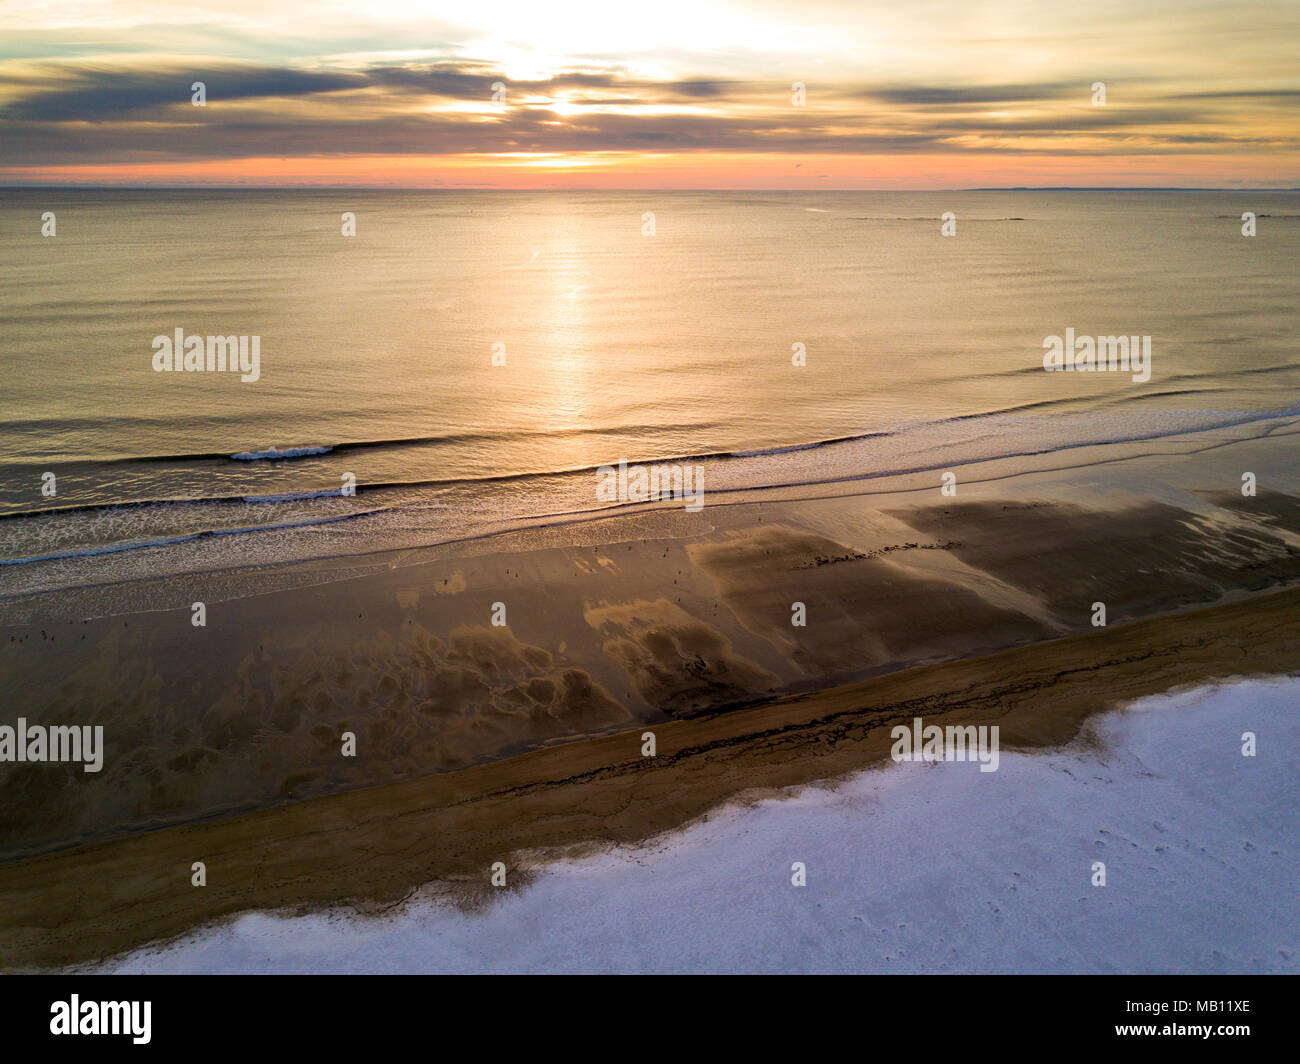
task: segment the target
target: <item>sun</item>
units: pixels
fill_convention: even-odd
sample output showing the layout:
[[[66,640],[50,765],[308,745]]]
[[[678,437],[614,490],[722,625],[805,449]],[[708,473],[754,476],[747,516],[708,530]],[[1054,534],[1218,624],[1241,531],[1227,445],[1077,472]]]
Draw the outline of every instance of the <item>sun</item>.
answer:
[[[584,108],[580,105],[567,98],[560,98],[552,101],[549,109],[556,114],[562,117],[570,117],[584,112]]]

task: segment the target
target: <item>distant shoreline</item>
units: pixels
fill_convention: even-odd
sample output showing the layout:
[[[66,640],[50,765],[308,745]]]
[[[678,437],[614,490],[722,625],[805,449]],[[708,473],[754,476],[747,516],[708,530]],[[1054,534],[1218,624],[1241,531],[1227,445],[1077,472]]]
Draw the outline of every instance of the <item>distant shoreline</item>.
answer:
[[[501,192],[546,194],[576,192],[596,194],[657,193],[783,194],[804,192],[817,193],[887,194],[914,195],[933,193],[1008,192],[1171,192],[1300,193],[1300,187],[1144,186],[1018,186],[946,187],[903,189],[796,187],[782,189],[719,187],[698,188],[682,187],[660,188],[656,187],[596,188],[581,186],[558,186],[549,188],[458,186],[453,185],[421,186],[296,184],[274,185],[238,185],[194,183],[158,184],[85,184],[67,183],[22,183],[0,184],[0,190],[61,189],[119,191],[125,190],[224,191],[259,192],[290,191],[363,191],[436,193]]]

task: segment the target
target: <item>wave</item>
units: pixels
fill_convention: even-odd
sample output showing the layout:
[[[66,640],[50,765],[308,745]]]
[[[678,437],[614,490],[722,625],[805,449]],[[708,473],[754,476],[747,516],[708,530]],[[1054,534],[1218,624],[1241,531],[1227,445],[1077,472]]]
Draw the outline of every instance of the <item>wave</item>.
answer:
[[[281,449],[271,447],[263,451],[243,452],[230,455],[230,459],[238,461],[278,460],[320,455],[330,453],[334,448],[330,446],[313,446],[312,445]]]
[[[259,464],[324,459],[358,451],[429,447],[456,448],[465,445],[572,439],[587,437],[638,438],[684,427],[653,424],[636,424],[620,426],[576,427],[560,430],[493,430],[343,441],[232,452],[203,451],[117,457],[73,459],[74,464],[85,467],[198,462],[236,463],[245,468],[256,468]],[[716,451],[654,457],[627,458],[629,464],[719,460],[772,456],[890,436],[896,428],[753,449]],[[277,502],[331,495],[330,491],[316,493],[149,498],[2,512],[0,518],[154,503],[234,502]],[[506,482],[536,476],[588,473],[600,466],[537,469],[492,476],[366,483],[365,488],[451,486],[474,482]],[[915,424],[923,426],[974,420],[1030,411],[1069,408],[1097,402],[1088,396],[1068,396],[1034,400]],[[1118,406],[1223,390],[1222,386],[1211,388],[1166,389],[1159,392],[1116,396],[1103,404]],[[953,383],[1042,375],[1039,364],[1029,364],[992,372],[953,377]],[[1234,369],[1233,376],[1253,376],[1295,371],[1290,363]],[[1165,377],[1165,384],[1192,384],[1213,379],[1198,372]],[[719,427],[715,421],[684,426],[700,431]],[[35,465],[42,469],[49,463],[45,460]],[[0,421],[0,428],[16,423]]]
[[[172,545],[210,537],[228,536],[269,531],[276,531],[330,524],[388,512],[389,507],[379,507],[345,514],[330,515],[300,520],[224,529],[206,529],[175,535],[92,546],[12,558],[0,558],[0,567],[119,553]]]
[[[938,216],[848,216],[848,220],[875,221],[890,221],[941,222],[942,218]],[[986,218],[961,218],[962,222],[1022,222],[1027,220],[1025,217],[1014,217]]]
[[[397,489],[452,489],[588,476],[624,461],[631,467],[695,463],[722,463],[776,457],[877,440],[895,438],[907,432],[1022,415],[1029,411],[1056,406],[1074,400],[1050,399],[1012,405],[992,411],[964,414],[909,424],[903,427],[757,449],[713,451],[655,457],[617,458],[603,463],[558,469],[530,470],[494,475],[357,482],[355,496]],[[1134,433],[1106,432],[1082,439],[1062,440],[1038,449],[1001,451],[969,459],[978,462],[1030,457],[1079,448],[1136,442],[1217,430],[1300,415],[1300,401],[1287,407],[1264,411],[1184,411],[1189,417],[1196,416],[1196,423],[1176,422],[1163,428],[1147,422]],[[201,506],[219,504],[269,505],[343,497],[342,487],[260,495],[238,494],[97,502],[0,513],[0,520],[44,517],[94,511],[106,512],[156,506]],[[814,479],[778,480],[760,486],[778,488],[913,474],[952,465],[951,459],[936,466],[905,467],[893,465],[863,473]]]
[[[770,456],[813,450],[841,443],[858,442],[874,438],[886,438],[895,434],[891,431],[879,431],[838,437],[798,444],[779,446],[755,450],[719,452],[697,456],[690,456],[680,459],[670,459],[667,461],[683,461],[713,458],[748,458]]]
[[[336,497],[346,497],[342,488],[301,492],[293,492],[256,496],[242,496],[242,501],[248,503],[276,503]]]
[[[594,436],[622,437],[647,435],[690,428],[696,430],[711,430],[719,427],[718,423],[706,421],[687,424],[636,424],[596,427],[584,426],[558,430],[499,430],[482,432],[472,431],[434,435],[339,441],[330,444],[306,445],[281,449],[275,447],[232,453],[228,451],[203,451],[72,459],[77,466],[124,465],[150,463],[174,463],[203,461],[242,462],[317,457],[361,450],[427,446],[456,446],[464,444],[504,442],[538,439],[560,440]],[[0,433],[37,432],[45,423],[40,421],[0,421]],[[39,467],[43,468],[47,460],[43,460]]]

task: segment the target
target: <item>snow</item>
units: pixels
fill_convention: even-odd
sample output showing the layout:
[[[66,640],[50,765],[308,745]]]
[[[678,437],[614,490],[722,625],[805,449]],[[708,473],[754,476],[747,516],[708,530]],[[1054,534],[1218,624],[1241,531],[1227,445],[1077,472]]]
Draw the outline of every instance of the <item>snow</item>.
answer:
[[[635,847],[541,865],[534,882],[469,915],[425,896],[382,918],[340,912],[295,916],[253,912],[160,950],[144,949],[104,965],[107,972],[1295,972],[1300,969],[1300,712],[1296,678],[1243,681],[1153,697],[1093,719],[1086,734],[1101,742],[1030,754],[1002,750],[999,771],[981,774],[977,762],[905,763],[860,773],[832,788],[810,787],[753,805],[733,804],[686,828]],[[807,886],[792,886],[792,863],[806,863]],[[1257,735],[1257,757],[1242,756],[1242,734]],[[1093,862],[1105,862],[1106,886],[1092,886]]]

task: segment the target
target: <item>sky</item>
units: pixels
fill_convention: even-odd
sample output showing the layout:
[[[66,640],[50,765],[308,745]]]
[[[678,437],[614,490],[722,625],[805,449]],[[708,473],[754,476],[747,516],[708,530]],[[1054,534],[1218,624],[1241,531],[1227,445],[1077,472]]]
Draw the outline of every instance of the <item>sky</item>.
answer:
[[[1197,0],[1091,0],[1086,5],[1030,0],[653,0],[480,0],[309,0],[0,0],[0,184],[338,185],[473,188],[907,189],[1035,186],[1297,187],[1300,176],[1300,2],[1272,0],[1227,4]],[[193,103],[197,81],[204,84],[204,106]]]

